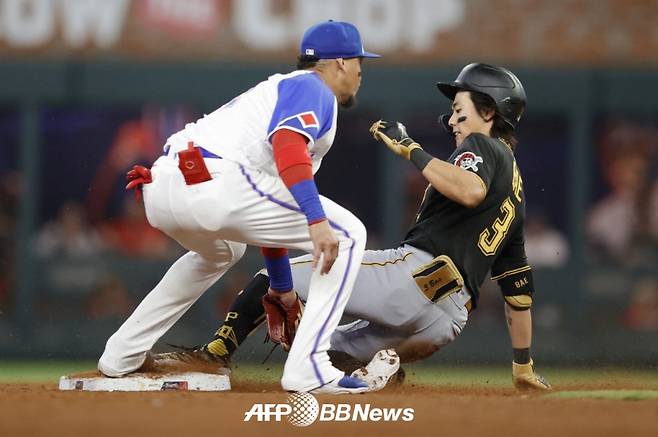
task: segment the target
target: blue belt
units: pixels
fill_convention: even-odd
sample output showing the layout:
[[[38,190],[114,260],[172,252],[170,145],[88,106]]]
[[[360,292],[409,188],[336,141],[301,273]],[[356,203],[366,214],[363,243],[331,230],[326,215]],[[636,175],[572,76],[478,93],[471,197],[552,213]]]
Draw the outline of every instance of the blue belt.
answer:
[[[203,157],[206,158],[211,158],[222,159],[222,157],[215,154],[201,147],[196,146],[200,149],[200,150]]]
[[[215,154],[201,147],[197,146],[195,146],[196,148],[200,150],[201,153],[204,158],[209,158],[222,159],[222,157]],[[171,145],[165,145],[164,152],[164,156],[168,156],[171,149]]]

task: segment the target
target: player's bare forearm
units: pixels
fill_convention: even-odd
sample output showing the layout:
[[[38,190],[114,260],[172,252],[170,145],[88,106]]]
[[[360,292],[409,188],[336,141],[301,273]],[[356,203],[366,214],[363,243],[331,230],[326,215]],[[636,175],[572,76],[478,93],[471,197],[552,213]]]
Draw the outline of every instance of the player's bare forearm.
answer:
[[[528,348],[531,346],[532,336],[532,324],[531,311],[530,309],[518,311],[512,308],[509,304],[505,303],[505,311],[508,328],[513,348],[518,349]]]
[[[482,180],[478,176],[471,172],[436,158],[430,161],[427,166],[423,169],[422,174],[435,189],[451,200],[464,206],[469,208],[473,208],[479,205],[486,196],[486,189]]]
[[[423,150],[421,145],[409,137],[403,124],[399,122],[386,122],[380,119],[371,126],[370,131],[376,140],[381,141],[392,151],[408,160],[412,161],[434,188],[449,199],[466,207],[473,208],[479,205],[486,196],[486,187],[482,179],[473,173],[433,157]]]
[[[551,386],[547,381],[535,372],[534,367],[534,363],[530,355],[530,349],[532,337],[532,327],[531,310],[517,310],[506,303],[505,308],[506,318],[509,332],[514,352],[514,359],[512,365],[513,380],[515,387],[521,390],[550,390]]]

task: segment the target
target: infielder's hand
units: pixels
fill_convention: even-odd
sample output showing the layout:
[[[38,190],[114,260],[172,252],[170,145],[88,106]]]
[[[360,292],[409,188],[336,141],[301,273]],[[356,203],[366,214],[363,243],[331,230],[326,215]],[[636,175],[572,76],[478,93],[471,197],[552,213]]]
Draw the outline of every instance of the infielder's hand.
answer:
[[[376,140],[384,142],[389,149],[398,155],[402,156],[409,161],[410,157],[411,151],[418,148],[422,149],[422,147],[407,135],[406,128],[401,122],[387,122],[382,120],[378,120],[369,129],[370,132]]]
[[[281,345],[285,351],[289,351],[293,342],[295,336],[303,313],[304,306],[297,293],[293,291],[283,294],[269,290],[262,298],[262,302],[266,317],[269,336],[273,342]]]
[[[513,381],[516,388],[520,390],[550,390],[551,388],[550,384],[542,377],[534,372],[534,367],[532,359],[528,364],[518,364],[513,361]]]
[[[310,236],[313,243],[313,260],[312,267],[314,272],[322,255],[322,264],[320,272],[321,275],[329,272],[335,261],[338,255],[338,251],[339,243],[334,232],[329,224],[328,219],[324,221],[310,225],[309,230]]]

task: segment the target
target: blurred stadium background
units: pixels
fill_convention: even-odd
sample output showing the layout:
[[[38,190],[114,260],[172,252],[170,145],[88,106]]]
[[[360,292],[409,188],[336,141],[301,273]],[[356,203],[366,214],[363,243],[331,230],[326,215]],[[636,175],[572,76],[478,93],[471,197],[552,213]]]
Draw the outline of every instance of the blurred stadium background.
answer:
[[[368,49],[385,54],[382,60],[364,62],[364,78],[357,109],[341,113],[336,141],[317,178],[321,192],[354,211],[369,227],[369,249],[397,246],[420,201],[426,183],[416,170],[368,138],[367,127],[378,118],[401,119],[414,137],[436,156],[446,158],[454,145],[435,120],[450,107],[433,86],[437,80],[452,80],[464,64],[476,61],[496,63],[512,68],[524,84],[530,101],[520,131],[519,160],[528,199],[527,251],[537,279],[533,351],[537,362],[565,365],[585,364],[655,366],[658,361],[658,24],[658,0],[0,0],[0,359],[96,359],[106,341],[182,250],[146,223],[142,208],[123,188],[125,171],[134,163],[152,164],[168,136],[271,74],[293,70],[297,42],[306,26],[331,17],[356,23]],[[480,306],[459,339],[431,359],[437,363],[502,364],[512,358],[497,286],[487,283]],[[236,268],[202,298],[162,341],[191,345],[207,342],[234,296],[260,266],[259,252],[250,251]],[[260,332],[242,358],[260,362],[267,352]]]

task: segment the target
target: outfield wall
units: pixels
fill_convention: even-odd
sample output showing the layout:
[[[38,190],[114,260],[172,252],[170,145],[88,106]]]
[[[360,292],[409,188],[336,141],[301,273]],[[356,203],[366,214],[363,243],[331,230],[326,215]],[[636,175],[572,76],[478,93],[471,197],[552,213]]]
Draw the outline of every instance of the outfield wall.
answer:
[[[0,357],[94,357],[100,353],[104,340],[181,252],[153,234],[134,239],[129,229],[142,229],[143,220],[121,192],[121,175],[132,159],[152,163],[164,138],[190,120],[217,107],[271,73],[289,71],[290,65],[241,63],[37,62],[4,60],[0,65],[0,175],[3,179],[2,204],[3,221],[2,283],[0,294]],[[511,66],[524,83],[530,101],[519,135],[522,142],[517,154],[531,215],[537,289],[535,314],[535,351],[544,361],[655,363],[658,356],[658,169],[658,70],[650,68],[626,69],[543,69]],[[368,225],[370,248],[386,248],[398,244],[426,185],[414,170],[368,138],[367,127],[378,117],[405,121],[411,134],[436,156],[447,158],[452,147],[449,137],[435,124],[436,116],[448,110],[448,104],[434,88],[434,82],[455,77],[461,65],[384,66],[366,62],[359,108],[342,114],[335,146],[317,177],[321,191],[354,211]],[[459,341],[445,349],[444,359],[477,362],[509,358],[501,300],[491,283],[485,289],[482,304]],[[231,297],[259,267],[259,255],[251,253],[224,281],[214,287],[167,337],[170,342],[200,343],[206,340],[223,314]],[[72,220],[92,251],[80,252],[52,242],[66,239],[57,225]],[[631,192],[634,201],[624,204],[625,192]]]

